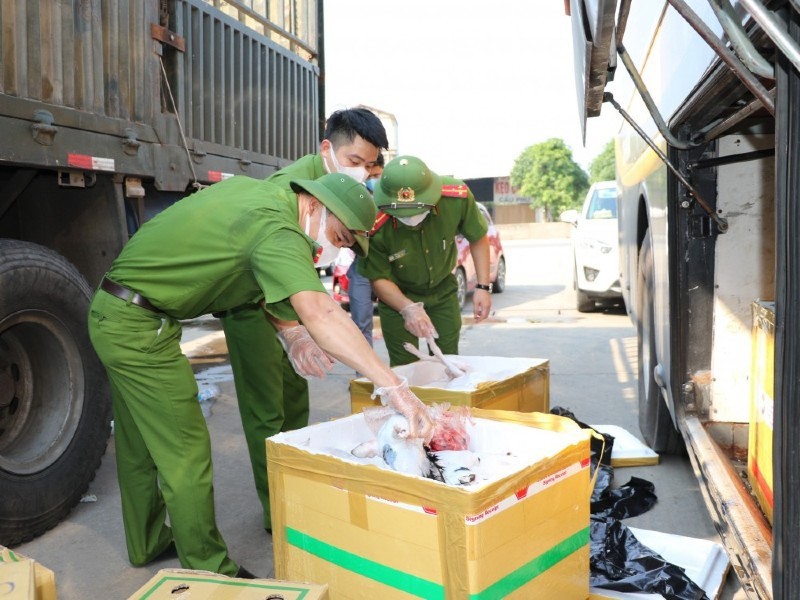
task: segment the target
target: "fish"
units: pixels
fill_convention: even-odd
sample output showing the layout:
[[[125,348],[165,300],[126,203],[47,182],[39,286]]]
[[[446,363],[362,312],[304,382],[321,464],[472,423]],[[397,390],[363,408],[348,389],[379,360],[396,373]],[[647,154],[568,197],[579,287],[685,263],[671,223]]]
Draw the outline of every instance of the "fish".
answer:
[[[414,345],[407,342],[403,344],[404,349],[415,356],[420,360],[441,363],[445,369],[445,374],[449,380],[456,379],[465,375],[471,370],[471,367],[465,363],[456,360],[451,357],[449,358],[445,357],[432,338],[425,338],[429,348],[433,352],[433,356],[423,353]]]
[[[422,477],[429,477],[431,472],[430,461],[425,451],[422,438],[414,437],[409,437],[410,427],[407,419],[398,413],[388,417],[378,431],[376,438],[360,444],[351,450],[352,454],[359,458],[368,458],[380,456],[392,470]]]
[[[472,470],[480,464],[480,459],[479,455],[468,450],[453,450],[451,451],[442,451],[428,452],[428,457],[431,464],[431,478],[450,485],[470,485],[476,481],[478,475]]]
[[[478,455],[468,450],[458,451],[445,451],[433,452],[424,445],[422,438],[409,437],[410,428],[407,419],[399,414],[393,414],[386,419],[379,429],[376,437],[353,448],[350,453],[357,458],[371,458],[380,456],[389,467],[396,471],[442,482],[451,485],[468,485],[474,482],[477,477],[472,468],[481,462]]]

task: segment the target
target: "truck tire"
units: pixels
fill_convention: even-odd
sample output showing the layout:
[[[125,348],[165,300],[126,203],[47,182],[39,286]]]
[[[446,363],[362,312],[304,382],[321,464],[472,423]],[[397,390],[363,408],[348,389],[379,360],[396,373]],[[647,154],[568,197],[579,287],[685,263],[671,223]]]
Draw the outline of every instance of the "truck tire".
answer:
[[[37,244],[0,238],[0,491],[0,544],[11,547],[40,535],[60,522],[80,500],[93,478],[105,451],[110,431],[111,410],[107,377],[90,343],[87,327],[87,312],[92,292],[82,275],[59,254]]]
[[[654,299],[654,282],[652,249],[648,231],[646,234],[639,254],[637,290],[638,387],[639,427],[644,440],[654,451],[664,454],[680,454],[685,452],[684,443],[679,433],[675,428],[666,403],[654,375],[654,370],[658,362],[655,341],[653,297]]]

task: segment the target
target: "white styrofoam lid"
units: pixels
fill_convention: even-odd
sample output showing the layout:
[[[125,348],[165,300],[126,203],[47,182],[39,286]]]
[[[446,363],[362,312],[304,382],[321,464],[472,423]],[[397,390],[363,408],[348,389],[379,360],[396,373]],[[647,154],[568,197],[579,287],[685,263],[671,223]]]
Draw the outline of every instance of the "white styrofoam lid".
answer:
[[[654,464],[658,462],[659,455],[645,444],[628,431],[620,426],[603,424],[605,425],[591,425],[592,428],[599,432],[609,434],[615,438],[611,456],[612,464],[630,466],[634,464]]]

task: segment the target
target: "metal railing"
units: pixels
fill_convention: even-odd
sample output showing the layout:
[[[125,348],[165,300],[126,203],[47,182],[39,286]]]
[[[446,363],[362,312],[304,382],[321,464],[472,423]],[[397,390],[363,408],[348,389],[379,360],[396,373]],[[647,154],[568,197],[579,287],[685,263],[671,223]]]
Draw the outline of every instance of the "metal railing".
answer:
[[[310,61],[318,56],[317,39],[317,15],[316,0],[203,0],[229,15],[264,34],[277,43],[288,48],[293,52],[305,53]]]

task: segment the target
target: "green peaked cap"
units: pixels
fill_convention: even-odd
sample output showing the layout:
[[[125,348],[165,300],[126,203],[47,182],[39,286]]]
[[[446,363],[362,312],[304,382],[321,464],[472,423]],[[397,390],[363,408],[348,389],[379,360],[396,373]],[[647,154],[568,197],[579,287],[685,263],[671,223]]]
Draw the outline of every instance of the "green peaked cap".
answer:
[[[441,177],[429,169],[421,159],[412,156],[404,155],[395,158],[387,164],[379,181],[374,190],[374,198],[378,208],[386,213],[396,217],[407,217],[422,213],[436,205],[441,197],[442,185]]]
[[[377,211],[374,203],[365,186],[346,174],[333,173],[325,175],[315,180],[293,180],[289,183],[295,192],[304,191],[316,198],[350,230],[356,233],[356,245],[352,248],[359,255],[366,256],[368,249],[368,239],[366,234],[373,226]]]

